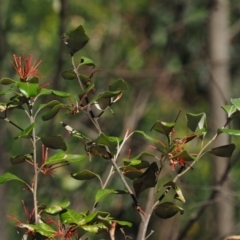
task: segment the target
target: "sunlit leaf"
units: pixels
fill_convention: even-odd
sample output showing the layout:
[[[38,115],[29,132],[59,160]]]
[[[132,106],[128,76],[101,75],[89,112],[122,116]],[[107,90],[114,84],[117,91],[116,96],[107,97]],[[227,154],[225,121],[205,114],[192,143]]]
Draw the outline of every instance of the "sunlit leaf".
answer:
[[[239,113],[240,116],[240,114],[238,110],[237,112],[237,110],[236,106],[232,105],[225,105],[221,107],[225,110],[226,114],[227,112],[227,117],[229,118],[234,116],[232,115],[234,115],[238,112]]]
[[[98,223],[90,225],[84,225],[80,227],[83,228],[85,231],[96,234],[103,231],[105,231],[109,228],[103,223],[102,222]]]
[[[96,66],[94,62],[90,59],[86,57],[82,56],[80,61],[81,65],[85,65],[95,67]]]
[[[141,176],[133,181],[133,187],[135,191],[137,199],[139,197],[140,193],[147,189],[155,186],[157,182],[157,179],[159,174],[159,170],[157,165],[154,161]]]
[[[38,96],[45,95],[52,95],[50,94],[63,98],[70,97],[71,95],[70,93],[59,91],[45,88],[41,88],[39,93]]]
[[[49,148],[56,149],[62,149],[64,151],[68,150],[67,149],[67,147],[62,137],[60,136],[48,136],[46,137],[41,137],[41,140],[44,145]]]
[[[98,219],[99,217],[104,218],[110,214],[106,212],[102,212],[98,211],[96,212],[90,213],[90,214],[83,218],[78,222],[79,227],[80,226],[91,223],[91,222],[93,223],[100,220]]]
[[[171,181],[167,183],[163,186],[168,187],[170,187],[174,190],[176,194],[175,194],[174,198],[182,202],[183,203],[187,202],[186,201],[180,188],[175,182]]]
[[[233,152],[235,149],[235,144],[230,144],[226,145],[214,148],[208,151],[208,153],[210,153],[216,156],[223,157],[231,157]]]
[[[58,153],[48,158],[44,163],[44,165],[60,163],[61,162],[66,161],[70,163],[74,162],[78,162],[83,160],[86,159],[86,155],[74,154],[68,154],[60,152],[61,153]]]
[[[85,217],[84,215],[73,210],[69,209],[67,209],[63,210],[63,211],[59,213],[61,222],[64,224],[75,224],[77,225],[81,220],[82,219]]]
[[[148,161],[141,160],[135,159],[123,159],[124,165],[127,166],[131,166],[137,169],[139,169],[148,168],[150,164]]]
[[[166,123],[168,122],[157,121],[153,126],[151,129],[152,131],[152,129],[156,131],[161,133],[169,138],[169,135],[173,128],[174,128],[175,124],[176,123]]]
[[[45,208],[44,211],[45,212],[48,214],[53,215],[55,215],[59,213],[65,209],[70,205],[70,202],[68,201],[66,202],[65,202],[55,205],[51,207]]]
[[[236,110],[240,110],[240,98],[236,98],[236,99],[231,98],[231,100],[230,100],[233,105],[238,109]]]
[[[160,204],[155,208],[155,214],[159,217],[165,219],[170,218],[177,214],[179,211],[181,215],[182,213],[183,215],[184,211],[185,210],[180,207],[170,202],[165,202]]]

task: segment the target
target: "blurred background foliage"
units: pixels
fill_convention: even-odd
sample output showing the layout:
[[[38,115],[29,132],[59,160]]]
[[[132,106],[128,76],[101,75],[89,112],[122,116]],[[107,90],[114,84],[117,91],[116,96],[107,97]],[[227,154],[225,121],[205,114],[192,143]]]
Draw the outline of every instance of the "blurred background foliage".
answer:
[[[100,122],[104,131],[109,135],[123,136],[127,128],[145,130],[147,134],[156,120],[173,122],[181,108],[183,112],[178,121],[176,132],[178,137],[183,137],[188,133],[184,116],[186,112],[197,113],[204,112],[210,114],[208,84],[210,80],[208,45],[209,26],[208,25],[211,1],[207,0],[188,1],[184,0],[141,0],[135,1],[121,0],[93,0],[89,1],[65,0],[17,0],[0,1],[0,77],[17,78],[16,74],[10,63],[13,54],[32,53],[35,59],[41,59],[40,71],[42,84],[49,83],[51,88],[78,93],[77,83],[65,81],[60,76],[61,71],[71,69],[71,58],[61,39],[62,34],[82,24],[90,40],[86,47],[76,55],[76,59],[85,56],[91,58],[100,70],[94,75],[93,79],[99,91],[104,90],[111,81],[122,78],[127,82],[129,89],[118,103],[112,107],[116,115],[106,112]],[[194,224],[183,239],[214,239],[214,228],[210,225],[214,221],[213,202],[205,202],[213,189],[211,165],[208,158],[204,158],[187,174],[179,182],[187,201],[185,205],[185,214],[165,221],[153,216],[149,229],[155,229],[155,233],[150,239],[176,239],[181,230],[202,204],[209,205],[203,216]],[[59,169],[54,176],[43,176],[40,180],[40,190],[39,195],[42,201],[50,205],[70,199],[72,207],[78,210],[90,209],[94,201],[94,194],[99,186],[97,181],[82,182],[72,179],[68,173],[87,168],[104,176],[111,164],[95,157],[92,162],[86,161],[82,164]],[[21,199],[28,199],[31,194],[22,191],[18,184],[9,183],[5,186],[1,186],[1,217],[0,230],[4,239],[17,239],[17,234],[12,221],[6,218],[8,214],[24,221],[24,217]],[[11,171],[31,181],[32,175],[32,168],[26,164],[11,166],[9,159],[11,155],[27,154],[30,145],[27,141],[21,140],[12,141],[18,130],[2,121],[0,132],[2,140],[1,155],[1,172]],[[68,123],[78,130],[95,138],[97,133],[84,115],[64,115],[64,109],[52,122],[43,122],[39,118],[39,136],[47,133],[63,135],[68,145],[68,152],[83,152],[83,147],[79,141],[71,138],[60,125],[60,121]],[[230,6],[231,46],[230,53],[231,97],[239,97],[239,77],[240,21],[239,17],[240,7],[240,0],[232,0]],[[114,217],[130,221],[134,224],[132,229],[126,229],[126,234],[136,240],[140,218],[131,205],[131,198],[124,196],[108,197],[98,208],[109,211]],[[229,193],[229,198],[233,205],[236,213],[234,231],[240,233],[239,216],[239,167],[237,162],[232,174],[233,192]],[[127,157],[128,148],[132,149],[132,156],[144,150],[149,150],[148,143],[134,135],[121,157]],[[10,119],[24,128],[27,124],[24,115],[9,112]],[[114,177],[109,187],[121,189],[122,185],[118,177]],[[175,175],[171,170],[163,173],[164,183]],[[140,202],[145,202],[148,196],[147,192],[141,196]],[[83,69],[83,74],[88,74],[90,69]],[[99,239],[100,236],[90,236],[90,239]],[[32,205],[30,200],[25,200],[26,204]],[[122,234],[116,239],[123,239]],[[190,148],[195,149],[197,143]]]

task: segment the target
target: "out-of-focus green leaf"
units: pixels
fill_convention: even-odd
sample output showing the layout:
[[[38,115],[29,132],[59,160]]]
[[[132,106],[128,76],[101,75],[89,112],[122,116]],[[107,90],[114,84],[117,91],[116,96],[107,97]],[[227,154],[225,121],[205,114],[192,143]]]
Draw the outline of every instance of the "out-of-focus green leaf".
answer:
[[[67,209],[63,210],[63,211],[59,213],[61,222],[64,224],[74,224],[78,225],[78,224],[85,216],[82,214],[75,211],[71,209]]]
[[[78,162],[84,160],[86,157],[86,155],[74,154],[68,154],[64,153],[60,152],[62,153],[58,153],[48,158],[44,163],[44,165],[60,163],[61,162],[66,161],[70,163],[74,162]]]
[[[196,157],[192,156],[185,150],[183,150],[183,151],[177,154],[172,157],[173,159],[177,158],[181,158],[185,161],[195,161],[196,159]]]
[[[76,173],[72,173],[71,175],[74,179],[79,180],[89,180],[95,178],[101,179],[99,175],[95,173],[88,170],[83,170],[83,171]]]
[[[70,202],[68,201],[66,202],[64,202],[51,207],[45,208],[44,211],[45,212],[48,214],[53,215],[55,215],[59,213],[65,209],[70,205]]]
[[[158,140],[154,138],[151,137],[144,132],[144,131],[137,130],[133,132],[135,133],[139,133],[143,135],[146,139],[154,143],[158,143]]]
[[[83,228],[85,231],[96,234],[103,231],[106,231],[109,227],[104,224],[105,223],[99,222],[101,223],[97,223],[90,225],[84,225],[80,227]]]
[[[61,76],[64,78],[62,79],[69,80],[73,80],[77,78],[76,73],[72,70],[67,70],[69,71],[65,71],[61,73]]]
[[[136,168],[132,166],[123,166],[125,167],[121,167],[121,169],[124,175],[125,176],[132,180],[133,180],[140,177],[143,173],[143,171]]]
[[[41,104],[38,110],[39,112],[41,109],[48,108],[52,108],[57,105],[62,104],[60,102],[56,100],[53,100],[45,104]]]
[[[94,206],[95,205],[99,202],[101,201],[110,194],[128,194],[128,192],[123,190],[107,189],[99,189],[96,194],[95,197],[95,202]]]
[[[210,153],[216,156],[223,157],[231,157],[233,152],[235,149],[235,144],[230,144],[226,145],[214,148],[208,151],[208,153]]]
[[[218,130],[218,134],[225,133],[232,136],[240,136],[240,130],[231,129],[219,128]]]
[[[3,78],[0,80],[0,84],[5,85],[9,85],[15,83],[16,83],[18,82],[14,80],[9,78]]]
[[[61,150],[66,151],[67,149],[67,147],[62,137],[58,135],[59,136],[53,136],[41,137],[41,140],[44,145],[49,148],[56,149],[63,149]]]
[[[233,98],[230,100],[232,104],[236,107],[239,112],[240,110],[240,98],[233,99]]]
[[[135,159],[123,159],[124,165],[127,166],[131,166],[137,169],[139,169],[148,168],[149,166],[150,165],[148,161],[141,160]]]
[[[206,119],[206,114],[204,113],[196,114],[188,113],[186,114],[187,122],[187,126],[191,131],[195,132],[204,128],[206,129],[207,128]]]
[[[94,62],[90,59],[86,57],[82,56],[80,62],[81,65],[85,65],[95,67],[96,66]]]
[[[84,28],[80,25],[74,30],[68,33],[63,36],[64,41],[67,47],[69,48],[71,56],[73,56],[76,52],[80,50],[86,45],[89,40],[88,36],[85,33],[85,32]]]
[[[109,91],[114,92],[114,91],[118,91],[121,90],[119,91],[127,90],[128,88],[126,83],[123,79],[119,79],[110,85],[109,86]]]
[[[33,122],[32,124],[18,135],[13,139],[23,138],[27,138],[30,139],[31,137],[31,133],[33,129],[35,126],[35,125]]]
[[[186,201],[181,190],[177,184],[175,182],[171,181],[167,183],[163,186],[167,187],[171,187],[176,193],[174,197],[176,199],[182,202],[183,203],[187,202]]]
[[[10,181],[15,180],[23,183],[26,184],[26,182],[20,178],[15,175],[8,172],[0,176],[0,184],[2,184],[8,181]]]
[[[185,210],[180,207],[170,202],[165,202],[160,204],[155,208],[155,214],[159,217],[165,219],[170,218],[177,214],[179,211],[181,215],[182,213],[183,215],[184,211]]]
[[[62,98],[66,98],[71,96],[71,94],[66,92],[59,91],[45,88],[41,88],[39,93],[38,96],[45,95],[54,95]]]
[[[38,95],[39,89],[39,84],[35,83],[25,82],[18,82],[17,85],[20,91],[24,96],[28,98],[32,97],[36,97]]]
[[[60,104],[55,105],[53,108],[48,111],[43,115],[42,116],[42,120],[45,121],[49,120],[56,116],[60,109],[62,108],[63,104],[60,103]]]
[[[133,181],[133,187],[135,191],[137,199],[139,197],[140,193],[147,189],[155,186],[157,182],[157,180],[159,173],[159,169],[156,163],[154,161],[141,176]]]
[[[159,121],[157,121],[153,126],[151,129],[152,131],[152,129],[163,134],[163,135],[167,136],[168,139],[169,137],[169,135],[173,128],[174,128],[175,124],[176,123],[170,123]]]
[[[104,218],[110,214],[106,212],[102,212],[98,211],[96,212],[90,213],[90,214],[83,218],[78,222],[78,225],[81,226],[92,222],[93,223],[100,220],[98,219],[99,217]]]
[[[227,117],[230,118],[234,116],[232,115],[234,115],[238,112],[239,113],[240,116],[240,114],[238,110],[237,112],[237,110],[236,106],[232,105],[226,105],[222,106],[223,110],[227,113]]]
[[[15,156],[11,157],[10,160],[13,166],[14,165],[19,164],[25,162],[25,160],[27,160],[31,161],[32,157],[32,155],[30,154],[25,154],[27,155],[23,155]]]

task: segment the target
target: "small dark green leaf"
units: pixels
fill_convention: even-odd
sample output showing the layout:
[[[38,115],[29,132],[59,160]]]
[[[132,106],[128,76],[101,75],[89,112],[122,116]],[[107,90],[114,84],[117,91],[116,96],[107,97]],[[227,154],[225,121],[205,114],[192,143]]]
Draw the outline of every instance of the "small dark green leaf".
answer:
[[[109,91],[113,92],[116,91],[120,90],[121,91],[129,89],[127,87],[127,86],[126,82],[122,79],[119,79],[110,85],[109,86]]]
[[[79,180],[89,180],[95,178],[101,179],[99,178],[101,177],[97,174],[88,170],[83,170],[83,171],[76,173],[72,173],[71,175],[74,179]]]
[[[47,136],[49,137],[41,137],[41,140],[44,145],[49,148],[56,149],[62,149],[64,151],[68,150],[67,149],[67,147],[62,137],[60,136],[49,136],[51,137]]]
[[[80,61],[81,65],[85,65],[95,67],[96,66],[94,62],[90,59],[86,57],[84,57],[82,56]]]
[[[134,132],[134,133],[138,133],[143,135],[146,139],[154,143],[158,143],[158,140],[154,138],[151,137],[144,132],[144,131],[137,130],[135,131]]]
[[[3,78],[0,80],[0,84],[5,85],[9,85],[13,83],[18,83],[12,79],[8,78]]]
[[[139,197],[140,193],[147,189],[155,186],[157,182],[157,179],[159,174],[159,170],[157,165],[154,161],[141,176],[133,181],[133,187],[135,191],[137,199]]]
[[[94,206],[95,205],[106,197],[110,194],[128,194],[128,192],[126,191],[121,190],[109,189],[99,189],[96,194],[95,197],[95,202]]]
[[[229,144],[227,145],[226,145],[214,148],[209,151],[208,152],[216,156],[223,157],[231,157],[233,152],[235,149],[235,144]]]
[[[86,155],[74,154],[68,154],[64,153],[60,152],[62,153],[58,153],[52,156],[45,161],[44,165],[53,164],[54,164],[66,161],[70,163],[74,162],[78,162],[84,160],[86,157]]]
[[[173,128],[174,128],[175,124],[176,123],[166,123],[168,122],[157,121],[153,126],[151,129],[152,131],[152,129],[156,131],[161,133],[169,138],[169,135]]]
[[[206,119],[206,115],[205,113],[195,114],[188,113],[187,115],[186,113],[187,122],[187,126],[190,130],[194,132],[202,129],[203,128],[207,128]]]
[[[84,28],[80,25],[74,30],[68,33],[63,36],[65,44],[66,44],[70,51],[71,56],[75,55],[74,54],[85,46],[89,40],[88,36],[85,33],[85,32]]]
[[[45,121],[49,120],[56,116],[60,109],[62,108],[63,104],[58,104],[56,105],[51,109],[48,111],[43,115],[42,116],[42,120]]]
[[[15,175],[8,172],[4,174],[0,176],[0,184],[2,184],[8,181],[10,181],[14,180],[19,181],[25,184],[27,183]]]
[[[33,122],[32,124],[18,135],[13,139],[23,138],[27,138],[30,139],[31,137],[31,133],[33,129],[35,126],[35,125]]]
[[[31,154],[27,154],[25,155],[15,156],[10,158],[10,160],[13,166],[14,165],[19,164],[25,162],[25,160],[27,160],[31,161],[32,157],[32,156]]]
[[[45,211],[46,213],[51,215],[55,215],[59,213],[65,209],[70,205],[70,203],[68,200],[67,202],[61,203],[57,205],[47,208],[44,209],[44,213]]]
[[[125,176],[132,180],[133,180],[140,177],[143,173],[143,171],[141,170],[139,170],[131,166],[127,166],[125,167],[121,167],[122,170],[124,175]]]
[[[141,160],[135,159],[123,159],[124,165],[127,166],[131,166],[137,169],[139,169],[148,168],[149,166],[150,165],[148,161]]]
[[[232,136],[240,136],[240,130],[230,129],[229,129],[222,128],[218,129],[218,134],[225,133]]]
[[[66,80],[73,80],[77,78],[76,73],[72,70],[67,70],[69,71],[65,71],[61,73],[61,76]]]
[[[19,89],[24,96],[28,98],[32,97],[36,97],[38,95],[39,89],[39,84],[27,82],[18,82],[17,85]]]
[[[165,202],[160,204],[155,208],[155,214],[159,217],[165,219],[170,218],[177,214],[179,211],[181,215],[182,213],[183,215],[184,211],[185,210],[180,207],[170,202]]]
[[[48,108],[52,108],[57,105],[62,104],[60,102],[56,100],[53,100],[45,104],[41,104],[38,110],[39,112],[41,109]]]
[[[196,159],[196,157],[192,156],[185,150],[183,150],[183,151],[177,154],[172,157],[173,159],[176,158],[181,158],[185,161],[195,161]]]

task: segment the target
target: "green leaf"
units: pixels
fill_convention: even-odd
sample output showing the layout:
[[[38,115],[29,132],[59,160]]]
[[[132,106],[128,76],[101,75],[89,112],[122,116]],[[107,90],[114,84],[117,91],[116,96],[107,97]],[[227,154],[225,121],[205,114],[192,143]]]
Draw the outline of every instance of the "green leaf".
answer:
[[[76,173],[72,173],[71,175],[74,179],[79,180],[89,180],[95,178],[101,179],[99,175],[95,173],[88,170],[83,170],[83,171]]]
[[[229,144],[227,145],[226,145],[214,148],[208,151],[210,153],[216,156],[223,157],[231,157],[233,152],[235,149],[235,144]]]
[[[50,89],[45,88],[41,88],[39,93],[38,96],[45,95],[51,95],[51,94],[62,98],[66,98],[71,96],[71,94],[66,92],[58,91]]]
[[[139,169],[148,168],[149,166],[150,165],[148,161],[141,160],[135,159],[123,159],[124,165],[127,166],[131,166],[137,169]]]
[[[63,104],[58,104],[56,105],[51,109],[48,111],[43,115],[42,116],[42,120],[45,121],[49,120],[56,116],[60,109],[62,108]]]
[[[32,155],[30,154],[25,154],[27,155],[23,155],[15,156],[11,157],[10,160],[13,166],[14,165],[19,164],[25,162],[27,160],[31,161],[32,157]]]
[[[165,219],[170,218],[177,214],[179,211],[181,215],[182,213],[183,215],[184,211],[185,210],[180,207],[170,202],[165,202],[160,204],[155,208],[155,214],[159,217]]]
[[[31,133],[33,129],[35,126],[35,125],[33,122],[32,124],[18,135],[13,139],[24,138],[30,139],[31,137]]]
[[[91,104],[97,102],[101,99],[107,98],[108,99],[118,96],[121,92],[122,91],[117,90],[119,91],[106,91],[101,93],[90,102]]]
[[[90,225],[84,225],[80,227],[83,228],[85,231],[96,234],[103,231],[105,231],[109,228],[103,223],[102,222],[98,223]]]
[[[70,202],[68,201],[66,202],[64,202],[54,206],[47,208],[44,209],[44,213],[45,211],[46,213],[51,215],[55,215],[61,212],[65,209],[70,205]]]
[[[25,184],[28,184],[20,178],[15,175],[8,172],[0,176],[0,184],[2,184],[8,181],[10,181],[14,180],[19,181]]]
[[[128,88],[126,83],[123,79],[119,79],[117,80],[113,83],[110,85],[109,86],[109,91],[113,92],[116,91],[121,90],[119,91],[127,90]]]
[[[61,76],[64,78],[62,79],[69,80],[73,80],[77,78],[76,73],[72,70],[67,70],[69,71],[65,71],[61,73]]]
[[[70,126],[62,122],[60,122],[62,125],[69,133],[71,135],[74,137],[81,138],[79,139],[84,139],[89,141],[89,139],[82,134],[77,131]]]
[[[183,150],[183,151],[177,154],[172,157],[173,159],[177,158],[181,158],[185,161],[195,161],[196,159],[196,157],[192,156],[185,150]]]
[[[121,167],[121,169],[125,177],[127,177],[132,180],[133,180],[140,177],[143,173],[143,171],[141,170],[139,170],[134,167],[130,166],[125,166],[127,167]]]
[[[94,62],[90,59],[86,57],[82,56],[80,61],[81,65],[85,65],[95,67],[96,66]]]
[[[218,129],[218,134],[225,133],[232,136],[240,136],[240,130],[230,129],[229,129],[222,128]]]
[[[167,183],[163,186],[167,187],[171,187],[176,193],[174,197],[176,199],[182,202],[183,203],[187,202],[186,201],[181,190],[177,184],[175,182],[171,181]]]
[[[95,87],[94,89],[95,85],[95,84],[90,82],[86,89],[78,95],[79,99],[81,99],[85,96],[91,91],[95,91]]]
[[[113,220],[116,222],[121,226],[125,226],[132,227],[132,223],[125,221]]]
[[[236,106],[232,105],[225,105],[221,107],[223,108],[223,110],[227,113],[227,117],[230,118],[234,116],[232,115],[236,115],[237,112],[239,116],[239,110],[238,112]]]
[[[139,197],[140,193],[147,189],[155,186],[157,182],[157,179],[159,174],[159,170],[157,165],[156,162],[153,162],[141,176],[133,181],[133,187],[135,191],[137,199]]]
[[[151,137],[144,132],[144,131],[137,130],[135,131],[134,132],[134,133],[138,133],[143,135],[146,139],[154,143],[158,143],[158,140],[154,138]]]
[[[49,158],[45,161],[44,165],[60,163],[61,162],[66,161],[70,163],[73,162],[78,162],[84,160],[86,157],[86,155],[74,154],[58,153],[54,155]]]
[[[230,100],[233,105],[238,109],[236,110],[240,110],[240,98],[235,99],[231,98],[231,100]]]
[[[24,96],[28,98],[32,97],[36,97],[38,95],[39,89],[39,84],[27,82],[18,82],[17,85],[20,91]]]
[[[61,222],[64,224],[75,224],[77,225],[85,216],[82,214],[70,209],[67,209],[63,210],[63,211],[59,213]]]
[[[57,105],[62,104],[60,102],[56,100],[53,100],[45,104],[41,104],[38,110],[39,111],[45,108],[52,108]]]
[[[44,145],[49,148],[56,149],[63,149],[61,150],[66,151],[67,149],[67,147],[62,137],[58,135],[59,136],[51,136],[45,137],[41,137],[41,140]]]
[[[38,225],[32,224],[21,224],[17,227],[24,228],[25,228],[32,232],[37,232],[39,233],[43,236],[47,237],[52,238],[57,232],[47,224],[42,222],[43,223],[36,224]]]
[[[5,85],[9,85],[13,83],[17,83],[18,82],[14,80],[9,78],[3,78],[0,80],[0,84]]]
[[[102,212],[98,211],[96,212],[90,213],[90,214],[83,218],[78,222],[79,227],[80,226],[91,223],[91,222],[93,223],[100,220],[98,219],[99,217],[104,218],[110,214],[106,212]]]
[[[157,121],[153,126],[151,129],[151,130],[154,129],[156,131],[161,133],[169,138],[169,135],[173,128],[174,128],[175,124],[176,123],[166,123],[168,122]]]
[[[204,128],[206,129],[207,128],[206,119],[206,115],[205,113],[195,114],[188,113],[186,114],[187,122],[187,126],[191,131],[195,132]]]
[[[106,189],[105,189],[99,189],[96,194],[95,197],[95,202],[94,206],[95,205],[99,202],[101,201],[110,194],[128,194],[128,192],[123,190]]]
[[[68,48],[69,48],[71,56],[75,55],[74,54],[85,46],[89,40],[88,36],[85,33],[84,28],[80,25],[74,30],[64,35],[64,41]]]

